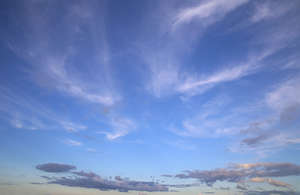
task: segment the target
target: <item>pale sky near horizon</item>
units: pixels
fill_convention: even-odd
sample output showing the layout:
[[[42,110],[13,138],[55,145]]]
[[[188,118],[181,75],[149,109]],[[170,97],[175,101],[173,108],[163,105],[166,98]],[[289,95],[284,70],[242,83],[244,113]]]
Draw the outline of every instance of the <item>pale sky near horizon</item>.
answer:
[[[95,194],[179,195],[222,194],[259,195],[276,194],[300,194],[300,0],[128,0],[124,1],[110,0],[2,0],[0,7],[0,194],[56,195]]]

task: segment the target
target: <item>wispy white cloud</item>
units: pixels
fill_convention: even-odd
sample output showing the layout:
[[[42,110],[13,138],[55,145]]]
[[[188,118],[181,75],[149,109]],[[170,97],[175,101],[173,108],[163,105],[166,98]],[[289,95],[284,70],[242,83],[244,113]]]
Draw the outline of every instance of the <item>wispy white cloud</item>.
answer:
[[[56,89],[63,94],[73,96],[89,102],[101,104],[107,106],[113,105],[120,100],[120,95],[115,91],[111,76],[109,47],[105,35],[105,26],[104,22],[95,18],[95,8],[100,6],[95,2],[88,4],[81,5],[76,3],[72,3],[63,16],[59,31],[54,31],[51,26],[55,11],[52,7],[47,7],[47,5],[40,6],[33,1],[24,6],[23,12],[20,12],[19,20],[24,21],[23,26],[20,30],[26,37],[24,41],[11,41],[8,39],[9,46],[17,55],[25,60],[32,67],[24,69],[26,73],[30,74],[35,82],[43,87],[50,87]],[[85,48],[78,46],[78,40],[85,39],[86,42],[92,42],[93,47]],[[80,31],[84,24],[92,32],[88,37]],[[96,56],[91,58],[84,55],[90,52],[94,52]],[[85,66],[85,74],[82,74],[81,66]],[[44,11],[50,14],[43,14]],[[95,33],[99,32],[97,37]],[[81,59],[88,59],[84,61]]]
[[[78,131],[87,129],[87,127],[83,125],[72,123],[74,122],[65,121],[61,121],[61,124],[64,128],[65,129],[70,132],[76,132]]]
[[[213,86],[217,84],[235,80],[239,79],[250,74],[254,72],[257,66],[257,64],[249,64],[251,63],[243,65],[237,66],[236,66],[232,68],[227,68],[214,74],[206,76],[203,78],[188,78],[182,83],[178,86],[177,90],[182,93],[190,93],[194,94],[198,92],[200,87],[203,87],[204,89],[208,89]]]
[[[88,148],[86,150],[89,152],[93,152],[91,153],[97,152],[97,150],[93,148]]]
[[[260,98],[257,101],[252,103],[255,105],[235,104],[232,108],[232,100],[225,97],[217,97],[202,105],[200,113],[194,117],[188,118],[182,121],[181,128],[170,128],[173,132],[180,136],[189,137],[206,137],[215,138],[228,135],[232,138],[233,142],[228,149],[233,152],[248,152],[256,154],[260,157],[264,157],[271,153],[276,152],[292,144],[298,144],[300,135],[298,132],[299,124],[296,123],[300,115],[300,94],[296,93],[300,90],[299,80],[298,77],[291,77],[270,90],[260,95],[266,99]],[[248,117],[255,113],[255,117]],[[226,114],[224,117],[224,110]]]
[[[16,128],[32,130],[44,130],[63,129],[70,132],[75,132],[81,130],[87,129],[87,126],[75,122],[68,119],[61,113],[59,113],[44,104],[42,104],[39,100],[32,97],[27,94],[22,93],[22,90],[16,90],[18,89],[0,87],[0,102],[1,100],[0,112],[2,113],[1,117],[10,122],[12,126]]]
[[[178,84],[179,80],[179,73],[176,67],[176,66],[171,65],[171,66],[166,65],[163,69],[159,66],[155,66],[157,67],[152,66],[152,70],[151,79],[147,87],[150,92],[156,97],[162,97],[171,93],[173,93],[172,89]]]
[[[130,132],[136,129],[137,125],[136,124],[133,120],[127,118],[115,117],[111,119],[110,124],[110,125],[112,129],[111,131],[100,131],[97,133],[104,134],[105,134],[107,139],[109,140],[113,140],[117,139],[126,135]]]
[[[283,3],[279,1],[267,1],[263,2],[260,2],[255,5],[255,9],[253,14],[251,18],[249,19],[253,22],[258,22],[270,19],[274,19],[280,17],[285,14],[292,8],[290,4],[286,2]]]
[[[151,41],[142,43],[138,50],[141,51],[141,55],[147,66],[146,70],[148,75],[150,72],[150,79],[147,74],[148,80],[146,84],[147,90],[156,97],[163,97],[167,95],[181,93],[185,87],[182,83],[187,81],[191,74],[182,69],[182,59],[193,47],[205,29],[215,22],[223,19],[225,15],[237,8],[239,6],[247,2],[247,0],[236,1],[236,0],[225,1],[221,0],[222,1],[203,1],[196,5],[183,9],[172,9],[172,5],[168,5],[166,10],[162,9],[162,13],[156,13],[154,15],[161,14],[165,15],[166,11],[167,12],[166,16],[156,24],[158,32],[152,35],[154,42],[159,42],[159,44],[155,44]],[[187,25],[191,20],[195,20],[200,26]],[[185,28],[179,28],[182,24],[187,24]],[[207,84],[206,88],[209,88]]]
[[[197,5],[192,7],[186,8],[180,11],[179,12],[174,23],[174,28],[178,28],[177,27],[186,23],[190,23],[193,20],[198,20],[195,22],[199,22],[203,25],[206,26],[211,24],[222,19],[224,16],[238,7],[248,2],[248,0],[211,0],[213,1],[205,0],[207,1],[203,1]]]
[[[14,127],[19,128],[23,128],[23,125],[21,121],[16,119],[13,119],[11,122]]]
[[[66,139],[65,141],[64,139],[64,143],[71,146],[80,146],[83,144],[81,142],[70,139]]]
[[[192,137],[196,138],[203,137],[216,138],[221,136],[225,136],[234,135],[238,133],[242,119],[234,119],[237,113],[233,111],[230,107],[232,100],[229,96],[223,95],[218,95],[202,105],[198,110],[202,110],[196,116],[184,119],[179,127],[171,127],[170,130],[174,133],[180,136],[187,137]],[[224,117],[224,110],[226,110],[226,114]]]
[[[247,1],[238,1],[234,0],[230,1],[202,1],[198,4],[175,12],[175,20],[171,27],[163,19],[162,22],[166,29],[161,31],[164,32],[174,28],[176,30],[169,34],[163,34],[157,38],[161,44],[157,47],[151,47],[150,51],[144,52],[143,57],[149,66],[151,76],[146,86],[154,96],[159,97],[166,95],[174,94],[181,95],[182,99],[186,99],[185,97],[201,94],[220,84],[238,80],[247,76],[258,72],[267,67],[278,62],[266,62],[270,57],[276,54],[284,48],[289,47],[294,39],[300,36],[296,18],[286,22],[276,23],[272,23],[270,28],[262,28],[258,31],[250,28],[254,27],[248,24],[244,30],[255,33],[254,38],[248,40],[249,48],[245,54],[246,58],[243,60],[224,64],[223,68],[215,71],[211,74],[207,74],[194,72],[192,73],[182,68],[183,59],[187,51],[191,51],[193,44],[203,36],[202,31],[209,27],[209,25],[224,19],[227,14],[249,2]],[[281,6],[276,3],[269,2],[253,4],[255,6],[254,13],[250,16],[251,24],[267,18],[282,18],[291,8],[292,3],[287,3]],[[244,18],[239,23],[249,23],[249,18]],[[174,15],[169,14],[167,19],[174,17]],[[279,12],[272,13],[273,8]],[[184,25],[184,28],[177,28]],[[192,21],[196,23],[191,24]]]
[[[291,106],[296,106],[300,104],[300,79],[297,77],[293,78],[291,78],[278,85],[275,89],[266,94],[266,103],[272,108],[280,112],[281,112]]]
[[[212,88],[220,84],[232,81],[238,80],[249,75],[256,73],[262,68],[263,64],[263,60],[273,54],[276,50],[273,51],[267,50],[263,51],[259,54],[249,56],[249,58],[243,62],[239,62],[236,64],[229,65],[218,71],[212,74],[202,74],[183,72],[185,73],[180,72],[178,66],[171,65],[163,66],[155,66],[152,76],[151,81],[149,85],[152,92],[156,97],[162,97],[162,94],[177,94],[187,96],[192,96],[197,95],[203,93]]]

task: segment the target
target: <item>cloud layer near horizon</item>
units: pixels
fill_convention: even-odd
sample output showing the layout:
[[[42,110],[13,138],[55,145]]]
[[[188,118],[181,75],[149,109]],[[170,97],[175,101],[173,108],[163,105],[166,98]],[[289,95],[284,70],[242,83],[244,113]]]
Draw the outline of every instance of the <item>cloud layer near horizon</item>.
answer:
[[[196,170],[189,170],[184,172],[186,173],[178,174],[173,176],[169,175],[165,175],[165,177],[172,177],[182,179],[195,179],[209,186],[211,186],[218,181],[225,182],[223,181],[229,182],[236,183],[240,186],[246,182],[267,183],[274,186],[286,188],[290,189],[291,185],[283,182],[272,179],[273,177],[277,178],[279,177],[296,176],[300,176],[300,166],[295,164],[289,163],[253,163],[251,164],[233,164],[226,168],[221,168],[207,171],[207,170],[202,171]]]
[[[128,179],[124,179],[119,176],[115,176],[115,180],[111,180],[105,179],[96,174],[92,172],[83,172],[85,171],[75,172],[69,172],[70,170],[76,169],[76,167],[71,165],[54,163],[48,163],[44,164],[36,165],[36,169],[43,171],[53,173],[57,173],[68,172],[72,176],[66,177],[67,176],[58,177],[54,176],[50,177],[46,176],[41,176],[47,180],[47,184],[56,184],[73,187],[78,187],[98,189],[103,191],[112,190],[117,190],[121,192],[136,191],[158,192],[161,191],[168,191],[168,187],[157,182],[139,181],[133,181]]]

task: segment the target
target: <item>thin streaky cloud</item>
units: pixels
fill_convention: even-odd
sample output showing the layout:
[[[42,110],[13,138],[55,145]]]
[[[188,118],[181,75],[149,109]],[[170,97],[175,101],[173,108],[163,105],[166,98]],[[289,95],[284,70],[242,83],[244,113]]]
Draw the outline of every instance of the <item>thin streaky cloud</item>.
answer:
[[[186,23],[190,23],[192,20],[196,20],[200,22],[204,25],[208,25],[222,19],[224,16],[238,7],[248,2],[248,0],[226,0],[215,0],[211,1],[202,1],[200,4],[193,7],[187,8],[179,12],[174,23],[174,28],[179,28],[177,27]]]
[[[61,26],[66,33],[64,41],[58,42],[53,42],[50,38],[56,38],[58,33],[49,27],[54,16],[52,13],[47,15],[40,12],[44,9],[39,9],[37,2],[31,2],[24,6],[22,11],[23,17],[19,20],[25,20],[24,25],[28,28],[20,29],[26,36],[25,42],[9,42],[9,46],[13,52],[24,60],[33,67],[31,70],[28,69],[24,72],[32,76],[37,85],[49,87],[56,89],[61,93],[76,97],[89,102],[101,104],[105,106],[111,106],[120,100],[120,96],[113,88],[112,80],[110,75],[109,60],[109,49],[104,32],[105,30],[103,22],[97,21],[94,17],[96,11],[94,7],[86,6],[77,9],[82,9],[90,13],[90,22],[84,20],[78,11],[74,13],[74,8],[79,6],[75,3],[67,13],[63,15],[63,20],[68,21],[67,25]],[[75,62],[80,58],[84,58],[84,53],[80,53],[76,41],[81,35],[80,31],[72,31],[73,28],[77,28],[87,24],[87,28],[93,30],[91,35],[89,41],[94,43],[92,48],[87,48],[98,54],[97,57],[91,59],[91,61],[84,62],[87,66],[87,76],[82,76],[81,72]],[[47,12],[51,12],[52,7],[43,7]],[[54,44],[59,44],[59,51],[55,50]],[[99,31],[101,36],[94,36],[95,31]],[[106,85],[99,85],[99,83],[105,83]],[[96,3],[95,8],[100,6]],[[25,44],[29,42],[33,44]],[[28,11],[32,14],[27,14]],[[98,77],[100,73],[101,77]]]
[[[266,178],[254,177],[256,178],[252,178],[248,181],[256,183],[267,183],[274,186],[279,187],[283,187],[289,189],[291,189],[291,185],[287,183],[281,181],[275,180],[271,178]]]

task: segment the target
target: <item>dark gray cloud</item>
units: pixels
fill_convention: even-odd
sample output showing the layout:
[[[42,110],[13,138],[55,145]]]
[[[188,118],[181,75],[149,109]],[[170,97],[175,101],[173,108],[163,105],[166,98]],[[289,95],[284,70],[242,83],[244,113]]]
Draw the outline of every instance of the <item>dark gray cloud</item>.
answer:
[[[0,186],[3,186],[1,185],[6,186],[16,185],[16,184],[9,182],[0,182]]]
[[[119,176],[115,176],[115,180],[119,181],[123,181],[123,179]]]
[[[266,140],[270,137],[272,136],[265,134],[261,134],[263,135],[254,136],[256,137],[247,138],[242,140],[242,144],[245,144],[249,146],[254,146],[261,143]]]
[[[247,186],[243,184],[237,184],[236,188],[243,191],[248,190]]]
[[[230,187],[221,187],[218,189],[223,190],[230,190]]]
[[[78,172],[71,172],[72,176],[66,177],[42,177],[48,180],[47,184],[57,184],[67,186],[76,187],[91,188],[98,189],[103,191],[110,190],[117,190],[121,192],[136,191],[146,191],[150,192],[163,191],[168,191],[168,187],[166,185],[162,185],[156,182],[134,181],[128,179],[124,179],[119,176],[115,176],[115,180],[110,180],[102,178],[98,175],[92,172],[87,172],[82,171]]]
[[[290,105],[286,107],[281,111],[280,116],[280,122],[283,123],[293,123],[293,125],[296,120],[299,120],[300,116],[300,105],[299,103],[295,103],[295,104]]]
[[[295,164],[289,163],[255,163],[257,164],[252,164],[252,167],[250,168],[251,174],[250,172],[250,176],[257,177],[275,177],[294,176],[299,176],[300,174],[300,166]]]
[[[296,176],[300,176],[300,166],[295,164],[289,163],[254,163],[252,164],[235,164],[230,166],[226,168],[210,170],[206,170],[200,171],[199,170],[185,171],[184,173],[175,175],[175,177],[182,179],[196,179],[203,183],[208,184],[206,185],[211,186],[217,181],[223,181],[232,182],[236,183],[243,182],[251,178],[262,178],[273,177]]]
[[[92,172],[87,172],[82,171],[78,172],[71,172],[76,175],[90,178],[97,177],[98,177],[98,175]]]
[[[76,169],[76,167],[72,165],[65,164],[53,163],[47,163],[45,164],[41,164],[36,166],[36,169],[42,170],[42,171],[55,173],[64,172],[68,172],[68,171]]]
[[[46,183],[38,182],[32,182],[29,184],[37,185],[41,185]]]
[[[178,184],[168,185],[168,187],[181,188],[193,187],[201,185],[198,183],[193,183],[191,184]]]
[[[220,181],[239,182],[244,177],[244,173],[240,171],[235,170],[219,169],[214,169],[216,170],[208,171],[200,171],[196,170],[192,171],[186,171],[186,173],[184,174],[179,174],[175,176],[175,177],[183,179],[192,178],[197,179],[203,183],[205,183],[209,186],[212,186],[216,181]]]
[[[173,177],[173,175],[167,174],[164,174],[160,176],[164,177]]]

